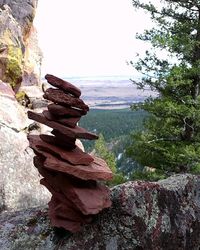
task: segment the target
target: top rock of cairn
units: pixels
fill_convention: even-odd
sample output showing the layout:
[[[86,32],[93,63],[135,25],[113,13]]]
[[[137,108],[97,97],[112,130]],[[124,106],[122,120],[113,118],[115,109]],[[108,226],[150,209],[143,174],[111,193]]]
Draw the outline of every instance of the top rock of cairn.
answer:
[[[91,222],[91,215],[96,214],[105,208],[111,206],[109,195],[109,189],[96,181],[103,180],[108,180],[112,179],[112,173],[104,160],[92,156],[82,151],[76,144],[76,139],[87,139],[91,140],[98,139],[98,136],[89,132],[83,128],[77,126],[77,122],[89,111],[89,107],[80,99],[81,91],[72,84],[52,75],[46,75],[45,77],[49,83],[56,88],[48,88],[42,97],[50,101],[48,108],[41,113],[28,112],[28,117],[38,122],[46,125],[52,128],[51,135],[47,134],[35,135],[28,135],[30,147],[35,151],[34,164],[40,173],[44,178],[40,181],[52,193],[52,197],[49,203],[49,215],[53,226],[57,227],[61,227],[72,232],[78,232],[83,224]]]

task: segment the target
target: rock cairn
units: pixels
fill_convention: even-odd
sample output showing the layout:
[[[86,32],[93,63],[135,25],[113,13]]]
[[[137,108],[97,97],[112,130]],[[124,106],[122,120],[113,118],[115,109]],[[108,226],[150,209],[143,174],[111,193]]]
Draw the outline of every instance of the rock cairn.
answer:
[[[40,182],[51,192],[52,196],[49,206],[49,214],[53,227],[63,228],[71,232],[75,232],[80,231],[82,225],[86,223],[90,223],[92,219],[92,215],[99,213],[103,209],[111,206],[111,202],[109,198],[109,189],[104,185],[99,183],[99,181],[112,179],[112,173],[104,160],[90,155],[82,151],[75,143],[77,139],[87,139],[91,140],[98,139],[98,136],[78,126],[77,123],[83,115],[86,115],[90,108],[80,98],[81,93],[80,89],[65,81],[52,75],[46,75],[45,77],[49,84],[53,85],[55,88],[48,88],[44,93],[43,97],[51,102],[42,113],[35,113],[31,111],[28,112],[28,117],[33,120],[46,125],[52,128],[51,134],[28,135],[30,147],[35,151],[34,162],[35,166],[43,177]]]

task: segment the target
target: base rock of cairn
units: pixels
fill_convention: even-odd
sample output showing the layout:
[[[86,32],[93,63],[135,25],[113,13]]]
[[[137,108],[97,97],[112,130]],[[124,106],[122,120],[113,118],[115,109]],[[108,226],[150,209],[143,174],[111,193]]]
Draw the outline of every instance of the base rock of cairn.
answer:
[[[35,151],[34,164],[43,178],[40,182],[43,185],[51,192],[52,196],[49,206],[49,214],[52,226],[65,229],[71,232],[75,232],[80,231],[82,225],[92,221],[92,215],[99,213],[103,209],[111,206],[111,202],[109,198],[109,189],[105,186],[99,183],[99,181],[112,179],[112,173],[104,160],[90,155],[82,151],[75,143],[77,139],[87,139],[91,140],[98,139],[98,136],[89,132],[83,128],[77,126],[77,122],[89,111],[89,107],[80,99],[81,93],[80,89],[65,81],[52,75],[46,75],[45,78],[54,88],[48,88],[42,97],[50,101],[48,108],[41,113],[28,112],[28,117],[38,122],[46,125],[52,128],[51,135],[46,134],[34,135],[28,135],[30,147]]]

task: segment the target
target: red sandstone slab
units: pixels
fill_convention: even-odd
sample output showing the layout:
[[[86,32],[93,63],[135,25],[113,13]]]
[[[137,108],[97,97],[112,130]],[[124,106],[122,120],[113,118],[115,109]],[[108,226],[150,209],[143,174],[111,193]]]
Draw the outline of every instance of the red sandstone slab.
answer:
[[[54,145],[49,144],[41,140],[39,135],[28,135],[28,137],[27,137],[29,141],[30,147],[36,150],[38,150],[36,148],[40,149],[51,154],[58,156],[60,156],[62,159],[67,161],[74,165],[79,165],[79,164],[83,165],[87,165],[94,161],[93,157],[88,154],[84,152],[78,147],[76,145],[76,148],[71,151],[68,151],[58,147]]]
[[[101,184],[96,183],[96,185],[90,185],[89,183],[84,185],[75,185],[75,183],[69,179],[65,178],[60,174],[57,176],[57,180],[60,188],[67,199],[72,200],[73,202],[84,215],[92,214],[96,214],[98,213],[105,208],[107,208],[111,206],[111,202],[109,198],[109,189],[105,186],[99,185]]]
[[[92,214],[96,214],[102,210],[102,209],[110,207],[111,203],[109,197],[109,189],[105,186],[103,186],[93,181],[82,181],[77,179],[75,180],[66,175],[59,173],[54,176],[49,176],[49,175],[45,168],[41,168],[40,171],[42,175],[46,178],[46,184],[44,184],[49,190],[52,194],[57,196],[59,200],[61,194],[63,194],[62,201],[63,203],[66,199],[75,205],[73,206],[78,209],[81,213],[85,215]],[[54,192],[54,188],[58,189],[59,193]],[[67,206],[69,207],[69,203]]]
[[[44,167],[48,169],[56,171],[65,173],[76,177],[85,180],[111,180],[113,176],[113,175],[110,169],[105,162],[105,161],[99,159],[95,157],[93,162],[88,165],[77,165],[75,166],[67,162],[60,160],[57,158],[45,152],[44,152],[39,151],[46,157],[47,157],[44,163]]]
[[[50,207],[51,203],[49,203],[49,215],[51,223],[52,226],[55,227],[60,228],[64,228],[64,229],[69,231],[73,233],[79,232],[81,230],[82,222],[71,221],[67,219],[65,219],[58,217],[55,213]]]
[[[54,121],[60,123],[69,127],[74,128],[77,124],[80,119],[80,117],[64,118],[59,118],[51,114],[49,111],[46,110],[41,113],[46,117],[44,118],[46,118],[51,121]]]
[[[80,97],[81,93],[81,90],[75,86],[70,83],[59,78],[53,75],[48,74],[44,76],[46,77],[45,78],[48,82],[50,84],[53,86],[63,90],[75,96],[76,97]]]
[[[78,216],[80,221],[81,220],[83,219],[81,218],[83,214],[81,213],[73,202],[66,197],[65,197],[60,188],[60,184],[63,184],[59,182],[58,174],[59,175],[61,174],[53,172],[55,174],[53,175],[52,175],[52,171],[48,171],[50,170],[44,168],[43,163],[43,162],[39,156],[35,156],[34,159],[34,164],[37,168],[39,172],[44,178],[41,179],[40,182],[43,185],[50,191],[54,198],[61,202],[65,208],[70,210],[70,214],[74,217],[75,215],[76,219]],[[63,178],[67,180],[69,178],[67,175],[63,175]],[[56,206],[55,209],[56,211]],[[78,215],[79,213],[79,217]]]
[[[40,149],[36,148],[35,149],[36,153],[41,155],[45,157],[44,166],[47,169],[59,172],[65,173],[83,180],[111,180],[113,176],[112,172],[104,160],[100,159],[101,158],[94,157],[94,161],[88,165],[73,165],[68,162],[61,160],[50,154]]]
[[[87,215],[88,214],[86,209],[82,210],[82,206],[80,206],[80,204],[79,199],[72,199],[68,196],[68,192],[73,189],[73,184],[78,184],[79,189],[81,188],[86,191],[83,193],[85,193],[84,197],[86,197],[88,188],[96,190],[96,184],[94,185],[88,185],[88,181],[84,181],[84,183],[82,183],[83,181],[79,179],[75,180],[71,179],[70,176],[64,175],[60,173],[56,173],[54,177],[50,171],[44,168],[42,162],[38,161],[38,157],[36,155],[36,164],[39,172],[44,178],[39,182],[43,185],[50,191],[54,198],[59,202],[56,203],[62,203],[62,209],[63,209],[67,210],[64,212],[71,214],[72,217],[79,218],[82,222],[83,218],[83,214]],[[99,210],[99,205],[97,209],[93,205],[93,212],[90,214],[95,214],[95,211]],[[68,183],[74,183],[70,186],[72,186],[69,191],[67,186],[65,185]],[[89,217],[84,216],[84,221],[90,222],[90,217]],[[65,215],[60,214],[60,216],[66,218],[70,218],[67,214]],[[104,194],[107,198],[108,196],[108,191],[104,192]],[[99,196],[95,195],[93,203],[94,205],[95,200]],[[58,210],[57,206],[56,204],[54,210]],[[60,211],[55,214],[59,215],[62,211]],[[102,205],[101,207],[101,211],[103,209]],[[97,203],[99,204],[99,202],[95,202]],[[95,181],[90,181],[93,182]]]
[[[65,118],[57,119],[56,121],[66,126],[68,126],[72,128],[75,128],[73,127],[77,126],[77,124],[79,121],[81,117],[75,117],[77,118],[73,117],[75,118]]]
[[[58,140],[69,143],[73,144],[74,142],[74,145],[76,140],[75,138],[71,138],[65,134],[62,133],[58,130],[54,129],[51,131],[51,135],[52,133]]]
[[[75,148],[76,148],[75,141],[76,141],[74,138],[74,142],[70,142],[72,141],[68,139],[66,140],[58,140],[60,139],[54,136],[43,134],[41,134],[39,135],[42,140],[43,141],[50,144],[55,145],[55,146],[63,148],[65,150],[71,150]]]
[[[82,214],[80,210],[78,210],[76,206],[75,207],[72,201],[67,199],[63,194],[55,191],[54,188],[54,183],[52,186],[52,183],[49,183],[49,180],[45,178],[44,178],[39,182],[43,185],[50,191],[53,196],[52,195],[51,203],[53,212],[54,210],[58,217],[68,219],[75,221],[83,222],[84,221],[88,221],[88,218]],[[53,201],[54,204],[52,204]]]
[[[80,117],[84,115],[86,115],[87,111],[76,109],[71,107],[67,107],[52,103],[47,106],[50,113],[51,113],[56,116],[65,116],[65,115],[73,117]]]
[[[89,132],[83,128],[77,126],[74,128],[65,127],[64,125],[58,123],[53,121],[49,121],[49,120],[45,118],[43,114],[39,113],[38,114],[31,111],[28,111],[28,118],[36,121],[46,125],[50,127],[60,131],[62,133],[72,138],[79,138],[91,140],[98,139],[98,136],[94,134]]]
[[[51,203],[50,206],[52,206],[52,210],[58,217],[71,220],[72,221],[85,222],[87,223],[91,222],[91,217],[87,215],[83,215],[80,210],[77,210],[76,206],[75,208],[72,201],[66,199],[67,198],[63,195],[62,194],[63,200],[59,200],[61,199],[56,197],[58,197],[56,193],[53,192],[53,194],[52,198],[50,202]],[[44,185],[44,186],[48,186],[47,188],[49,189],[49,184],[48,184],[46,179],[43,179]],[[67,204],[65,201],[67,200]],[[51,191],[51,186],[50,189]]]
[[[47,187],[47,188],[53,195],[51,200],[49,203],[49,215],[53,226],[62,227],[72,232],[80,231],[82,223],[91,223],[91,217],[87,214],[96,214],[104,208],[108,207],[112,204],[109,199],[109,190],[105,187],[101,186],[94,181],[83,181],[63,174],[58,172],[54,174],[43,167],[43,158],[36,156],[34,159],[39,171],[45,178],[41,180],[41,184]]]
[[[68,106],[73,107],[87,111],[89,110],[89,108],[81,99],[74,97],[69,94],[64,93],[62,90],[58,89],[48,88],[45,92],[43,96],[44,98],[53,102],[57,104],[65,105]]]
[[[80,211],[76,211],[72,206],[72,208],[67,206],[67,205],[59,200],[57,200],[57,198],[54,194],[52,198],[52,199],[49,204],[50,209],[56,216],[57,217],[64,219],[65,219],[76,222],[81,222],[81,223],[85,222],[87,223],[91,221],[91,217],[83,215]],[[54,201],[53,203],[53,200],[56,200],[56,202]]]

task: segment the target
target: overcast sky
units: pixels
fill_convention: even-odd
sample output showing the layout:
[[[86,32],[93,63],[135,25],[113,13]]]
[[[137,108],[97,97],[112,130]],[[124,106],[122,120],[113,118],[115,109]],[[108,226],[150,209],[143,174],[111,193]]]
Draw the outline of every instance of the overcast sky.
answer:
[[[141,32],[144,28],[149,26],[149,19],[140,13],[136,13],[132,5],[132,0],[58,0],[54,1],[48,0],[39,0],[35,21],[35,25],[38,31],[39,39],[39,43],[44,55],[42,74],[50,73],[61,77],[65,76],[69,77],[74,76],[93,76],[116,75],[127,75],[132,76],[136,74],[131,66],[128,66],[126,62],[134,59],[136,52],[144,51],[144,45],[135,39],[135,35],[137,31]]]

